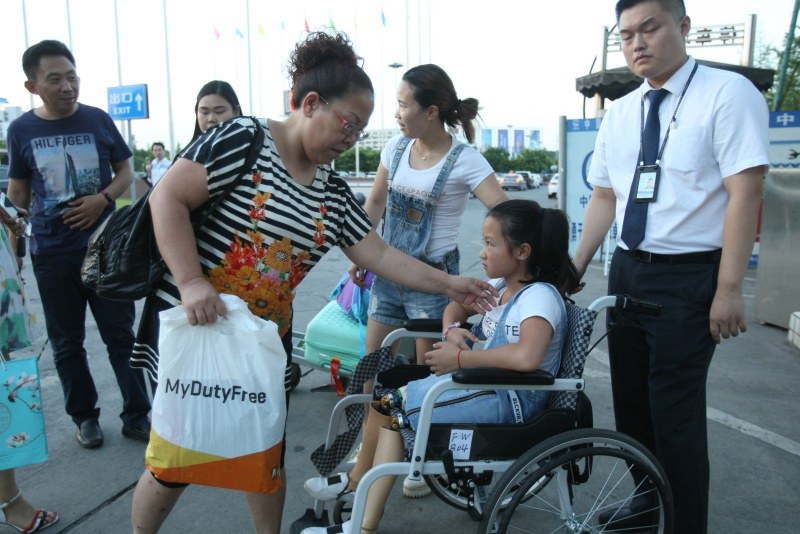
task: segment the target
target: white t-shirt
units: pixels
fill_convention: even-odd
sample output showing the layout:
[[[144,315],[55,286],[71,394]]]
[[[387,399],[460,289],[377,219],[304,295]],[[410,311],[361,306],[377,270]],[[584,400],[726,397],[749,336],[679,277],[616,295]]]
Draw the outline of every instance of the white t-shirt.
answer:
[[[700,65],[678,109],[675,126],[670,132],[660,165],[661,172],[656,201],[649,203],[645,238],[638,248],[654,253],[671,254],[703,251],[721,248],[724,215],[729,199],[722,179],[753,167],[768,164],[768,111],[764,98],[750,81],[735,73]],[[588,177],[590,184],[613,189],[616,197],[616,217],[619,224],[624,225],[624,214],[640,148],[641,108],[642,98],[651,88],[645,81],[639,89],[614,102],[604,117],[597,138]],[[659,108],[661,131],[659,146],[663,141],[680,96],[696,61],[690,58],[663,86],[670,92]],[[645,100],[645,118],[649,108]]]
[[[476,188],[490,175],[494,172],[487,160],[473,147],[465,147],[458,157],[436,206],[430,238],[426,248],[426,256],[433,261],[437,261],[457,246],[461,216],[466,206],[470,192]],[[412,169],[409,164],[410,151],[416,140],[412,140],[407,146],[392,180],[392,188],[399,192],[423,199],[429,196],[446,159],[446,155],[433,167],[423,170]],[[404,137],[400,135],[391,139],[384,148],[381,155],[381,163],[390,173],[396,145]],[[453,137],[451,149],[459,142]]]
[[[543,283],[535,283],[519,296],[515,304],[509,311],[505,321],[506,337],[509,344],[518,343],[521,323],[532,317],[540,317],[546,320],[552,326],[554,334],[540,368],[555,375],[558,371],[562,346],[560,341],[562,332],[567,326],[563,307],[563,303],[557,293],[550,287]],[[506,307],[513,298],[506,303],[495,307],[484,316],[481,327],[487,340],[493,336],[498,323]],[[497,288],[501,283],[502,279],[492,279],[488,282]],[[501,298],[508,287],[504,286],[500,291]]]
[[[157,183],[170,167],[171,162],[168,158],[164,158],[160,161],[156,160],[158,159],[153,159],[151,163],[151,182],[153,186]]]

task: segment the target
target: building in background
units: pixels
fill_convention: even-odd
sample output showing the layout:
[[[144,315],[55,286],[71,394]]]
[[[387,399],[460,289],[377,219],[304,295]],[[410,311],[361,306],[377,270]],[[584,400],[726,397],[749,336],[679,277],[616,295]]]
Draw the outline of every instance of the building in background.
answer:
[[[360,149],[365,149],[381,151],[389,140],[400,133],[399,128],[393,128],[389,129],[371,129],[367,130],[369,134],[367,138],[359,142]]]
[[[501,127],[482,127],[477,130],[475,139],[477,148],[482,152],[487,148],[492,147],[504,149],[513,157],[517,156],[524,149],[537,150],[542,148],[542,142],[541,129],[529,127],[503,126]]]
[[[7,139],[7,131],[11,122],[20,116],[23,112],[22,108],[17,106],[11,106],[7,105],[4,98],[0,98],[0,142],[5,143]]]

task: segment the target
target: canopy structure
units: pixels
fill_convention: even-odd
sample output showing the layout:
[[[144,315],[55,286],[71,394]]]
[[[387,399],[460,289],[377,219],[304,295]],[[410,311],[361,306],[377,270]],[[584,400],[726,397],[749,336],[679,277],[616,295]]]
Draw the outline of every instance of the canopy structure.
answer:
[[[586,97],[592,97],[598,95],[605,99],[615,100],[634,90],[641,85],[643,79],[633,73],[626,67],[622,67],[596,72],[576,79],[576,90]],[[707,66],[736,72],[746,77],[762,92],[770,88],[773,84],[775,70],[701,60],[697,60],[699,63]]]

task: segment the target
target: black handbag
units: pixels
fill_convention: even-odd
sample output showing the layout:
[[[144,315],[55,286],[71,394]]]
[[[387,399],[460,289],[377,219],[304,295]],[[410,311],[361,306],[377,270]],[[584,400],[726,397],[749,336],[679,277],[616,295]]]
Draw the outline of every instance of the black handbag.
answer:
[[[81,270],[82,283],[100,296],[114,300],[138,300],[154,292],[166,271],[166,265],[158,249],[154,233],[149,203],[150,188],[147,193],[132,204],[114,211],[91,235]],[[239,174],[209,208],[196,210],[203,215],[193,225],[195,233],[235,187],[241,178],[252,170],[264,141],[264,130],[256,118],[252,118],[256,130],[248,156]]]

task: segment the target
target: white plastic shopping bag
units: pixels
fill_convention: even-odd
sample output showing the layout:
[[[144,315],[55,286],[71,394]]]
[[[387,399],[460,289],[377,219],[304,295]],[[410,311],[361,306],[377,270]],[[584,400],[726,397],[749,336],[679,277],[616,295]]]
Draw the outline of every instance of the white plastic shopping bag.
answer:
[[[283,381],[287,358],[275,323],[254,316],[240,297],[222,294],[229,315],[209,325],[191,327],[181,306],[160,313],[158,385],[152,408],[152,432],[146,455],[146,465],[160,480],[216,486],[251,492],[268,493],[278,490],[282,485],[279,471],[281,446],[286,418],[285,394]]]

